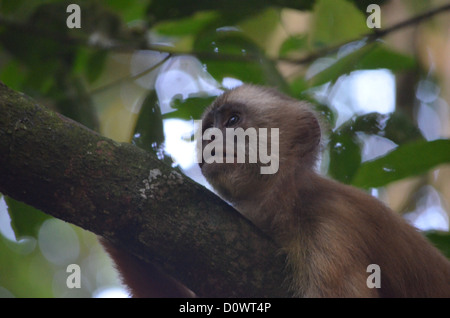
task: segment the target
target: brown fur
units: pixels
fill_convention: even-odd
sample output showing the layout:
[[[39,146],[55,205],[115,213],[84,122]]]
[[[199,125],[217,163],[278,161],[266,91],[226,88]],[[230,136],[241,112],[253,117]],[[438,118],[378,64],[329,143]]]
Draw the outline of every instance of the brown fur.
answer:
[[[244,85],[223,94],[204,112],[202,130],[212,126],[225,130],[224,124],[231,115],[236,114],[241,118],[235,128],[259,127],[280,129],[279,144],[280,160],[278,173],[271,175],[261,175],[258,168],[259,164],[231,164],[223,163],[201,164],[203,174],[222,197],[230,202],[244,215],[274,238],[288,255],[287,260],[291,275],[291,287],[296,296],[323,297],[450,297],[450,262],[419,233],[377,199],[357,189],[327,179],[317,174],[314,169],[321,138],[319,121],[307,104],[288,97],[275,90],[256,86]],[[369,275],[366,271],[368,264],[379,264],[381,271],[381,288],[368,289],[366,282]]]
[[[153,265],[142,261],[130,254],[125,250],[116,247],[102,238],[100,241],[103,246],[115,263],[117,269],[121,275],[121,279],[128,289],[131,296],[137,298],[142,298],[195,297],[194,293]]]

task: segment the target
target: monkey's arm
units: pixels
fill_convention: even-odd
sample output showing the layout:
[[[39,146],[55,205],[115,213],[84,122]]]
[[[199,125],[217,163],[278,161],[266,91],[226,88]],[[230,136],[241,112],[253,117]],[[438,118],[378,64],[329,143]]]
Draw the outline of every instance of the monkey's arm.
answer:
[[[181,298],[194,297],[195,294],[173,278],[166,274],[154,265],[143,261],[123,250],[114,246],[110,243],[103,239],[99,239],[101,243],[113,260],[124,284],[127,286],[131,296],[139,298],[147,298],[162,297],[166,298],[171,297]]]

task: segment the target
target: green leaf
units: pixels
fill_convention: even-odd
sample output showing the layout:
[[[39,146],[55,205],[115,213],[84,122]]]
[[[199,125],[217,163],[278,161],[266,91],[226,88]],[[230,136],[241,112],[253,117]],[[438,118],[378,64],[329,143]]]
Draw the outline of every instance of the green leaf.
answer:
[[[17,0],[15,1],[1,1],[0,4],[0,12],[2,12],[2,15],[7,15],[11,13],[15,13],[21,9],[23,9],[27,4],[30,5],[30,1],[22,0]]]
[[[349,54],[344,56],[328,67],[314,76],[309,81],[311,86],[318,86],[330,82],[335,82],[340,76],[351,73],[352,71],[360,69],[389,69],[393,71],[399,71],[413,68],[416,64],[414,58],[390,50],[383,45],[376,43],[366,45]]]
[[[345,0],[318,0],[314,6],[313,15],[313,21],[310,34],[311,38],[310,42],[314,47],[327,46],[353,40],[368,32],[365,16],[351,3]]]
[[[423,141],[423,137],[420,131],[412,121],[404,115],[398,112],[390,114],[382,114],[374,112],[355,117],[344,123],[339,129],[342,132],[348,134],[353,134],[356,132],[363,132],[367,134],[373,134],[390,139],[397,144],[401,144],[422,139]]]
[[[108,51],[106,50],[96,50],[90,54],[87,60],[87,64],[85,68],[84,68],[86,72],[87,77],[90,83],[92,83],[97,79],[98,79],[102,72],[104,67]]]
[[[267,47],[273,45],[273,41],[271,41],[274,32],[279,25],[280,19],[280,10],[275,8],[268,8],[257,14],[253,15],[249,18],[243,21],[238,24],[238,28],[252,40],[257,45],[262,48],[267,49]]]
[[[450,233],[446,232],[443,232],[431,231],[426,233],[426,236],[433,244],[435,246],[448,258],[450,258]]]
[[[224,77],[229,77],[236,78],[244,82],[256,84],[267,85],[277,87],[284,91],[288,91],[287,85],[274,63],[267,59],[261,49],[240,31],[222,29],[205,32],[198,35],[194,43],[194,51],[198,52],[209,73],[217,80],[221,82]]]
[[[348,134],[343,134],[338,132],[331,135],[329,144],[330,160],[329,169],[328,173],[331,177],[344,183],[349,183],[352,179],[358,168],[361,162],[361,150],[359,145],[353,136]]]
[[[174,20],[164,21],[155,26],[154,30],[159,33],[164,35],[173,36],[177,36],[197,34],[201,30],[214,21],[220,16],[217,13],[212,11],[206,12],[200,12],[192,16],[180,19]]]
[[[376,4],[381,5],[387,1],[388,0],[350,0],[348,1],[353,2],[356,7],[364,13],[366,13],[366,12],[368,5],[372,4]]]
[[[388,120],[384,129],[384,137],[388,138],[397,144],[401,144],[405,143],[424,139],[420,130],[407,116],[399,112],[394,112],[396,113],[391,114]]]
[[[304,35],[300,35],[296,36],[291,36],[286,39],[282,44],[279,50],[279,55],[280,57],[284,57],[288,55],[288,53],[301,51],[301,50],[306,48],[307,46],[307,37]]]
[[[362,69],[375,69],[384,68],[389,69],[393,71],[398,71],[403,70],[410,69],[416,66],[416,63],[413,57],[409,56],[390,50],[386,46],[382,45],[376,43],[372,49],[361,59],[357,65],[357,68]]]
[[[72,76],[67,73],[57,78],[54,85],[48,94],[54,101],[59,112],[68,117],[94,130],[98,130],[98,119],[93,104],[92,97],[88,92],[82,80],[77,76]]]
[[[314,0],[248,0],[244,1],[240,0],[198,0],[194,1],[178,0],[172,0],[168,1],[151,1],[147,10],[150,22],[161,21],[169,19],[177,19],[189,16],[198,11],[217,10],[223,16],[228,23],[222,25],[232,25],[236,22],[244,17],[254,15],[268,7],[287,7],[300,10],[309,10],[314,2]]]
[[[402,145],[397,148],[383,157],[378,159],[361,164],[352,182],[353,185],[364,188],[383,186],[391,182],[408,177],[414,176],[426,172],[439,164],[450,163],[450,139],[442,139],[428,142],[422,140]]]
[[[331,65],[315,75],[309,79],[310,86],[319,86],[329,82],[335,82],[340,76],[348,74],[353,71],[357,69],[357,63],[370,51],[371,47],[366,45],[359,49],[343,57],[336,61]]]
[[[7,62],[7,63],[0,71],[0,81],[7,84],[12,89],[20,91],[22,90],[22,84],[26,77],[24,69],[18,62],[18,61],[14,59]]]
[[[37,237],[40,227],[44,221],[52,217],[22,202],[17,201],[9,197],[5,196],[5,202],[7,203],[9,215],[10,215],[12,228],[14,232],[17,240],[28,236]]]
[[[290,86],[290,90],[294,96],[300,96],[309,88],[308,83],[303,76],[302,76],[292,80],[292,82],[288,85]]]
[[[175,108],[178,110],[163,115],[164,119],[171,118],[176,118],[189,120],[202,118],[200,117],[207,106],[208,106],[215,100],[216,96],[211,97],[193,97],[181,100],[182,99],[174,99],[171,103],[171,107]]]
[[[121,0],[109,0],[105,1],[105,5],[110,7],[112,9],[123,18],[124,22],[130,22],[134,20],[143,19],[145,16],[145,11],[148,5],[148,1],[138,0],[129,0],[125,1]]]
[[[153,152],[157,152],[164,141],[164,135],[162,118],[156,92],[152,90],[146,97],[143,103],[137,120],[132,143],[145,150]]]

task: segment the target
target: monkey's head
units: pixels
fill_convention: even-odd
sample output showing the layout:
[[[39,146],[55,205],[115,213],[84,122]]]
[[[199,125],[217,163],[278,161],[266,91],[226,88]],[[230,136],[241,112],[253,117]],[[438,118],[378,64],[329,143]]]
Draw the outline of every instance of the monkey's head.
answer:
[[[283,94],[274,89],[251,85],[244,85],[237,88],[227,91],[216,99],[205,111],[202,117],[202,125],[201,130],[203,138],[198,141],[198,151],[202,151],[202,160],[199,164],[203,174],[219,194],[228,201],[235,203],[267,187],[268,183],[273,183],[278,177],[304,169],[312,169],[318,153],[321,136],[320,126],[317,118],[306,102],[299,101]],[[205,162],[205,155],[216,156],[218,150],[222,150],[223,162]],[[246,138],[232,137],[227,138],[227,127],[236,132],[241,128],[241,133],[245,132]],[[245,158],[244,162],[238,158],[239,150],[245,150]],[[216,127],[214,135],[205,138],[207,132]],[[230,155],[230,149],[234,149],[234,154],[228,161],[225,156]],[[252,159],[250,154],[252,150],[256,153],[256,161]],[[250,136],[252,131],[257,134],[257,141]],[[216,133],[221,133],[222,139],[218,142]],[[243,142],[243,147],[239,147],[239,140]],[[266,141],[263,136],[268,136]]]

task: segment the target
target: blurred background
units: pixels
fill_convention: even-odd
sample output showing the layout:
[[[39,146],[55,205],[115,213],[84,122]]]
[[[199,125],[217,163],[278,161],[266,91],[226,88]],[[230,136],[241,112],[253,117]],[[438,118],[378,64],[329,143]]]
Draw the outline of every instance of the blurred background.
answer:
[[[0,4],[0,80],[10,87],[116,141],[129,142],[155,154],[196,181],[208,186],[194,163],[193,122],[210,102],[225,90],[246,83],[272,86],[295,98],[309,100],[323,117],[326,141],[318,170],[329,177],[364,189],[380,199],[422,231],[450,258],[449,214],[450,210],[450,1],[438,0],[277,0],[255,1],[222,0],[212,1],[158,0],[100,1],[2,0]],[[109,258],[98,244],[95,234],[48,216],[31,207],[0,194],[0,297],[127,297]],[[69,289],[66,284],[68,264],[78,264],[81,270],[81,288]],[[70,3],[78,4],[81,20],[77,21],[76,11],[66,10]],[[379,5],[379,11],[367,10],[369,4]],[[81,28],[68,28],[77,22]]]

